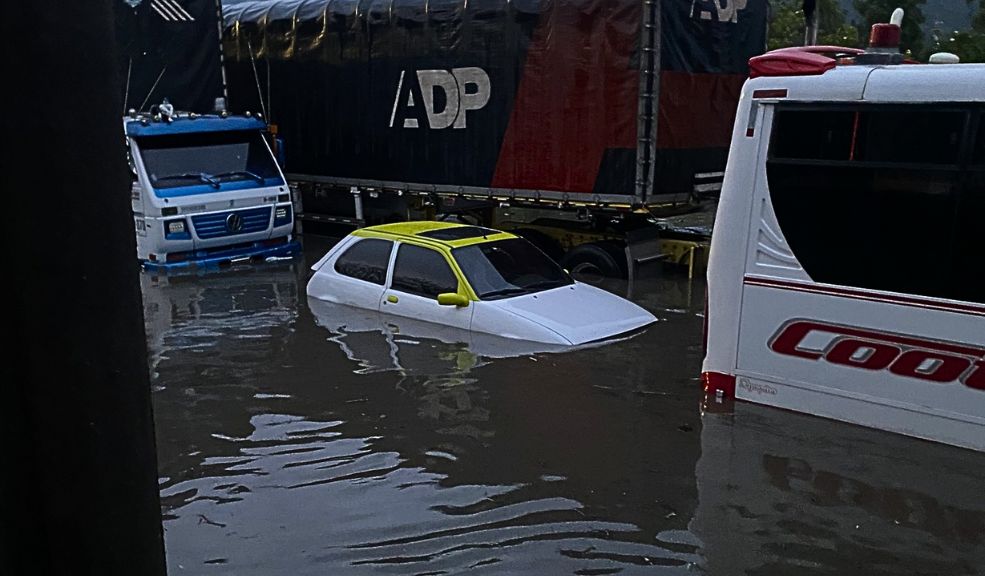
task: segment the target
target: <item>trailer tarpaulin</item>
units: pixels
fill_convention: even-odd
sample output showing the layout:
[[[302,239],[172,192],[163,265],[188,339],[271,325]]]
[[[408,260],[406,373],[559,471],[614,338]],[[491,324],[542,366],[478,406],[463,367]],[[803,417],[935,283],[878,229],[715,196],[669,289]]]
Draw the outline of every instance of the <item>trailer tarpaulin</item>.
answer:
[[[638,163],[652,158],[639,153],[643,140],[655,138],[656,148],[684,149],[686,158],[658,153],[657,162],[666,171],[704,167],[695,161],[709,146],[718,147],[715,166],[722,170],[727,139],[738,96],[735,79],[745,73],[745,61],[765,45],[765,0],[746,0],[759,10],[730,12],[727,21],[704,19],[697,0],[664,0],[653,5],[636,0],[256,0],[227,1],[224,10],[231,105],[238,111],[266,109],[287,143],[287,170],[291,173],[452,191],[468,187],[574,199],[642,203],[654,192],[637,186]],[[641,91],[641,79],[655,70],[640,70],[644,52],[663,55],[660,79],[678,93]],[[648,45],[642,31],[644,18],[655,5],[662,10],[662,45]],[[640,119],[641,98],[657,98],[661,111],[653,121],[656,137]],[[687,181],[653,184],[661,194],[677,194],[691,183]],[[687,125],[712,129],[707,135],[686,130]],[[751,41],[736,47],[737,38],[761,38],[760,46]],[[744,22],[751,33],[732,30]]]
[[[223,96],[220,32],[217,0],[118,0],[115,4],[116,34],[125,102],[125,107],[145,110],[167,98],[177,111],[209,112],[213,110],[216,98]]]
[[[659,111],[657,125],[657,151],[655,161],[655,194],[689,187],[694,173],[724,171],[736,107],[742,86],[748,74],[748,59],[765,51],[767,30],[768,2],[761,0],[662,0],[660,56],[661,57]]]

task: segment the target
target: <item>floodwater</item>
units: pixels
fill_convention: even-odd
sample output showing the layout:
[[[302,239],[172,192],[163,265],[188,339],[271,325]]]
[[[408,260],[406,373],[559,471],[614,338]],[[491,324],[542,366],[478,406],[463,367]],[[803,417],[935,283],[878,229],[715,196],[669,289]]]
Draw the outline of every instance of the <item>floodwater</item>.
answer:
[[[630,296],[661,320],[636,338],[597,348],[558,353],[455,342],[424,327],[320,305],[306,299],[307,263],[297,260],[189,277],[142,276],[157,433],[160,482],[169,573],[258,575],[629,574],[985,574],[985,455],[749,404],[702,406],[699,381],[704,283],[672,272],[633,284]],[[309,237],[304,260],[316,260],[329,245]],[[626,295],[627,285],[609,286]]]

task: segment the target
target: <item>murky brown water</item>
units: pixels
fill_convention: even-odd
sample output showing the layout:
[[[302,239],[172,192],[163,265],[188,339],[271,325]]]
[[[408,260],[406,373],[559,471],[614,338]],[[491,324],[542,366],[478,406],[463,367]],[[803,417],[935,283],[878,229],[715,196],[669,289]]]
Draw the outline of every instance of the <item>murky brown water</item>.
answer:
[[[699,381],[704,284],[673,274],[633,285],[632,297],[661,320],[637,338],[600,348],[555,354],[508,351],[519,356],[496,358],[498,350],[436,340],[418,326],[393,324],[309,303],[304,293],[308,267],[297,261],[194,277],[164,278],[143,274],[169,569],[171,574],[566,574],[589,575],[663,572],[723,574],[985,574],[985,455],[747,404],[702,409]],[[308,262],[320,256],[328,245],[309,238],[306,248]]]

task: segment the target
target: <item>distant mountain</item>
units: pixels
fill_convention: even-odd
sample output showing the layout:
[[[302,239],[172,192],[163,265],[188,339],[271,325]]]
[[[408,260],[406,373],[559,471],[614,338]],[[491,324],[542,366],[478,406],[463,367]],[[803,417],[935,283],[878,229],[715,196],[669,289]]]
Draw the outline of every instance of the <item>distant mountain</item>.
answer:
[[[978,0],[973,0],[970,4],[964,0],[927,0],[922,8],[925,18],[924,26],[926,35],[930,36],[934,28],[947,32],[957,30],[961,31],[970,28],[971,19],[978,9]],[[852,0],[839,0],[842,7],[849,21],[857,21],[859,17],[853,6]],[[888,21],[889,14],[885,17]]]

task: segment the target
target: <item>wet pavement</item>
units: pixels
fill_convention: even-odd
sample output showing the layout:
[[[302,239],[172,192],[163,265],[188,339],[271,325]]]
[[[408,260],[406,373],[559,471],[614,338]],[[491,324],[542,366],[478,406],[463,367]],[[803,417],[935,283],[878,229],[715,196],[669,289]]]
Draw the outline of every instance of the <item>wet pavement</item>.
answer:
[[[537,574],[985,574],[985,455],[749,404],[703,404],[699,382],[704,284],[672,272],[609,288],[648,308],[661,320],[639,336],[603,347],[558,353],[479,340],[467,341],[433,327],[333,308],[306,298],[307,265],[299,260],[186,277],[142,275],[152,379],[169,574]],[[329,247],[326,241],[308,237],[304,257],[313,262]]]

